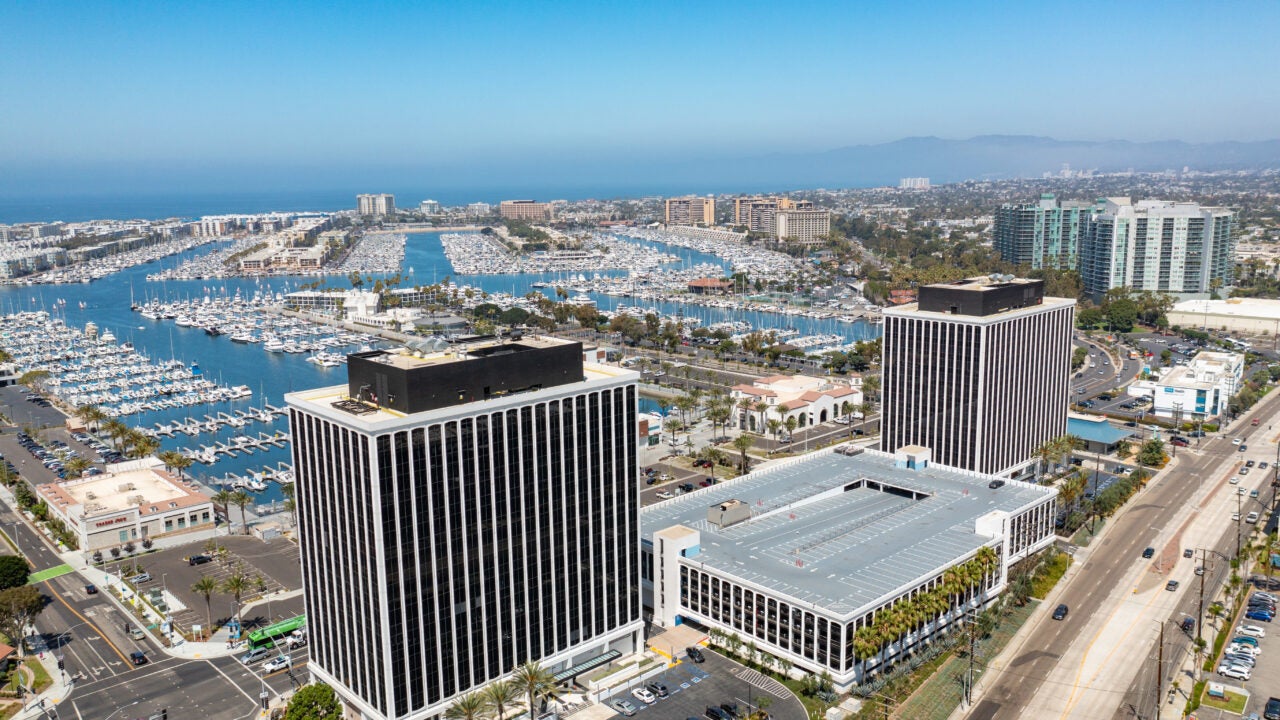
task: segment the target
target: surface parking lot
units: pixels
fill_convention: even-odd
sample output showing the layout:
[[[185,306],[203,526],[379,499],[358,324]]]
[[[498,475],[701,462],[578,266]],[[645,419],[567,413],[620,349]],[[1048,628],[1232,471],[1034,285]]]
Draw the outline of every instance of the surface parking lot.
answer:
[[[205,542],[197,542],[144,555],[137,558],[139,566],[144,567],[154,580],[139,588],[145,592],[162,586],[186,606],[185,610],[173,613],[173,620],[181,627],[207,624],[207,613],[210,609],[215,623],[234,614],[234,599],[221,591],[211,597],[211,608],[207,608],[203,597],[190,589],[203,575],[221,583],[237,569],[250,579],[250,587],[241,600],[249,601],[261,594],[270,594],[299,589],[301,585],[301,574],[297,544],[282,538],[265,542],[253,536],[235,535],[230,536],[220,533],[216,541],[228,551],[223,559],[193,566],[188,563],[188,556],[205,553]],[[247,628],[251,628],[298,614],[301,603],[299,598],[294,602],[272,603],[269,613],[266,605],[243,617]],[[132,568],[131,559],[120,563],[127,577]],[[117,563],[109,562],[104,569],[115,575]],[[260,588],[255,580],[262,577],[263,584]]]
[[[1251,713],[1257,713],[1257,717],[1262,717],[1264,707],[1269,697],[1280,697],[1280,627],[1280,623],[1247,619],[1242,616],[1235,626],[1236,630],[1243,625],[1250,625],[1262,628],[1266,636],[1257,639],[1262,652],[1257,658],[1250,680],[1241,681],[1223,677],[1214,672],[1207,678],[1212,682],[1221,682],[1229,686],[1244,686],[1251,694],[1242,718],[1249,718]],[[1241,716],[1202,706],[1195,715],[1201,720],[1223,720],[1240,718]],[[1250,594],[1257,591],[1257,587],[1251,587]],[[1269,590],[1274,594],[1280,594],[1278,590]]]
[[[624,688],[620,687],[612,697],[628,699],[637,709],[635,717],[656,720],[681,720],[685,718],[705,718],[707,706],[733,702],[743,715],[763,697],[770,698],[767,710],[772,717],[781,720],[807,720],[802,704],[784,687],[776,681],[744,667],[708,649],[704,649],[705,663],[696,664],[682,657],[680,664],[668,668],[662,673],[642,681],[635,680]],[[648,705],[631,694],[631,689],[653,681],[662,682],[668,687],[669,697],[660,699]],[[623,717],[620,713],[613,717]]]

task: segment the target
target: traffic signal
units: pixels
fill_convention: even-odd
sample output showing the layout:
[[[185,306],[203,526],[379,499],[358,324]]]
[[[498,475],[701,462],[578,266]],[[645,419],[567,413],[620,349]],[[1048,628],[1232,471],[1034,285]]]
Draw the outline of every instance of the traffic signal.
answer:
[[[260,695],[261,702],[261,706],[263,710],[269,710],[269,694],[266,692],[262,692]]]
[[[65,670],[65,662],[63,658],[59,657],[57,661],[57,665],[59,670]]]

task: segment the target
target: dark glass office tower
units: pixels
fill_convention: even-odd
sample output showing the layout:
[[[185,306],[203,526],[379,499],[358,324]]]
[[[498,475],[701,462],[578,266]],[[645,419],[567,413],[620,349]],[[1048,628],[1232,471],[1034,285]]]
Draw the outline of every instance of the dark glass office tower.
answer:
[[[994,276],[920,287],[918,303],[884,310],[881,449],[889,453],[910,445],[931,448],[933,462],[993,475],[1020,477],[1030,474],[1038,446],[1066,432],[1074,300],[1043,296],[1043,281]]]
[[[555,671],[615,652],[629,653],[640,641],[636,373],[583,363],[581,344],[544,338],[467,342],[431,352],[361,353],[349,356],[347,385],[289,394],[305,595],[314,675],[333,685],[351,710],[371,718],[433,718],[458,696],[504,676],[525,661],[536,660]]]

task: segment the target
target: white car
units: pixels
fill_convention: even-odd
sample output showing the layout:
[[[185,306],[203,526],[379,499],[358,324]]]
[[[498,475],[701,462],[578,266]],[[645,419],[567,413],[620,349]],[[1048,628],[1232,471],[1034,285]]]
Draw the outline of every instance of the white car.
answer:
[[[1277,595],[1268,592],[1262,591],[1257,591],[1252,594],[1251,598],[1262,598],[1270,601],[1275,602],[1280,599]]]
[[[1242,443],[1242,439],[1238,437],[1232,439],[1232,444],[1235,445],[1239,445]]]
[[[1234,485],[1239,483],[1240,482],[1240,478],[1237,474],[1236,476],[1232,476],[1229,482]]]
[[[655,493],[657,498],[664,499],[670,499],[675,496],[670,492],[665,490],[660,490]]]
[[[1231,653],[1240,653],[1255,657],[1260,654],[1260,650],[1254,646],[1246,644],[1233,643],[1227,647],[1226,652]]]
[[[262,669],[264,673],[270,673],[287,668],[291,666],[291,658],[287,655],[279,655],[265,662]]]
[[[1251,679],[1251,671],[1247,668],[1235,665],[1224,665],[1218,667],[1218,673],[1229,678],[1247,681]]]
[[[647,689],[643,687],[638,687],[632,690],[632,695],[639,700],[647,704],[651,704],[657,702],[657,697]]]
[[[1257,637],[1261,638],[1266,636],[1266,630],[1256,625],[1241,625],[1236,629],[1236,633],[1240,635],[1247,636]]]

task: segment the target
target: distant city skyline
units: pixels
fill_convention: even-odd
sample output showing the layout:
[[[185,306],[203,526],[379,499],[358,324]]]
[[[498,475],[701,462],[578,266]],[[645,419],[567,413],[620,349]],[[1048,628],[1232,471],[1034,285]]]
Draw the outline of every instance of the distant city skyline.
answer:
[[[918,136],[1034,135],[1085,141],[1255,141],[1274,137],[1280,97],[1276,50],[1267,33],[1280,23],[1280,6],[1261,2],[1211,6],[1179,2],[1150,7],[1089,3],[1060,7],[977,8],[959,4],[849,6],[832,3],[787,7],[719,3],[596,6],[499,3],[346,5],[231,2],[217,5],[7,4],[0,11],[6,34],[6,98],[11,109],[0,137],[1,192],[13,194],[238,190],[276,187],[338,188],[345,177],[401,185],[414,176],[432,176],[431,187],[525,185],[541,177],[581,177],[581,183],[658,185],[670,168],[710,161],[815,153]],[[877,182],[929,172],[907,168]],[[693,72],[700,82],[672,82]]]

